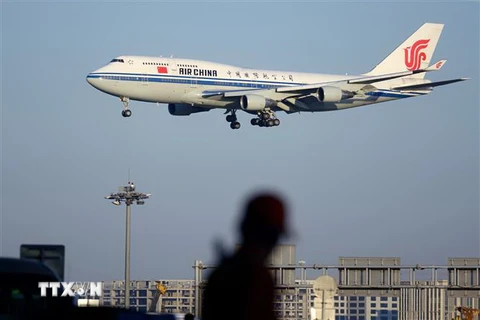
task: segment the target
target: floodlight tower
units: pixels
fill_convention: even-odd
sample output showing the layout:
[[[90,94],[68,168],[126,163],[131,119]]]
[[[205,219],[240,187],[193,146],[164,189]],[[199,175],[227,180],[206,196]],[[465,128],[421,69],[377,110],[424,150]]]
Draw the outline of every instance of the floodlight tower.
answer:
[[[130,304],[130,232],[131,210],[131,206],[134,202],[138,205],[142,205],[146,202],[144,200],[149,198],[152,194],[148,194],[140,193],[135,191],[135,186],[133,182],[128,182],[127,186],[119,186],[119,193],[113,193],[104,198],[112,200],[112,204],[119,206],[123,201],[126,205],[126,226],[125,249],[125,308],[129,310]]]

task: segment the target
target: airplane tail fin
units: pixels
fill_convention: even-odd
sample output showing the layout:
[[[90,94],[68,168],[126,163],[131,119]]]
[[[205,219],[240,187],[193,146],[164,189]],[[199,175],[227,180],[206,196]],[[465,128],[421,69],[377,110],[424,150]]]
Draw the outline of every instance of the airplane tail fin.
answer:
[[[430,62],[444,26],[443,24],[425,23],[406,40],[370,71],[366,75],[372,75],[383,74],[406,71],[411,71],[423,68],[427,68]],[[426,73],[419,73],[411,76],[408,76],[412,78],[423,79]]]

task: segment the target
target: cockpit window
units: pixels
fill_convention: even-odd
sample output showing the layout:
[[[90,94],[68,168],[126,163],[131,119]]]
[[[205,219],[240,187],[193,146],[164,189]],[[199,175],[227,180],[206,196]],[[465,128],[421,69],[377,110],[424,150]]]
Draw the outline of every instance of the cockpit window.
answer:
[[[110,61],[113,62],[117,62],[124,63],[124,60],[122,59],[114,59]]]

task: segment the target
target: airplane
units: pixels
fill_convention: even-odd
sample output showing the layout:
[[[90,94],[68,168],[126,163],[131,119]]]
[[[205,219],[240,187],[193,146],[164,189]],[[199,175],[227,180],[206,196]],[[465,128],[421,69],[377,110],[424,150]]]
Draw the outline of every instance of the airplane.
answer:
[[[122,56],[113,59],[106,65],[88,74],[86,78],[87,82],[98,90],[120,98],[123,104],[122,117],[129,117],[133,114],[129,108],[129,100],[168,104],[169,114],[176,116],[188,116],[194,113],[205,112],[215,109],[225,109],[226,119],[232,129],[241,128],[235,112],[242,111],[256,116],[250,120],[253,126],[273,127],[281,124],[275,113],[283,111],[288,114],[302,112],[315,112],[339,110],[405,98],[422,96],[428,94],[436,87],[470,79],[460,78],[433,82],[424,78],[427,72],[440,70],[447,60],[442,60],[429,65],[444,26],[437,23],[425,23],[369,72],[359,75],[340,75],[305,73],[244,68],[236,66],[205,61],[172,57]]]

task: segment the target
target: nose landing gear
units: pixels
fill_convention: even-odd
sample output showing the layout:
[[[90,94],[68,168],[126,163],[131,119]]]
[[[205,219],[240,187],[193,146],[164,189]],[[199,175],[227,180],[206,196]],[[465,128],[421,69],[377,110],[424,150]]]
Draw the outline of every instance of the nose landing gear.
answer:
[[[131,110],[128,109],[129,102],[129,98],[127,97],[120,97],[120,101],[121,100],[123,104],[123,108],[122,115],[124,117],[130,117],[132,114]]]

